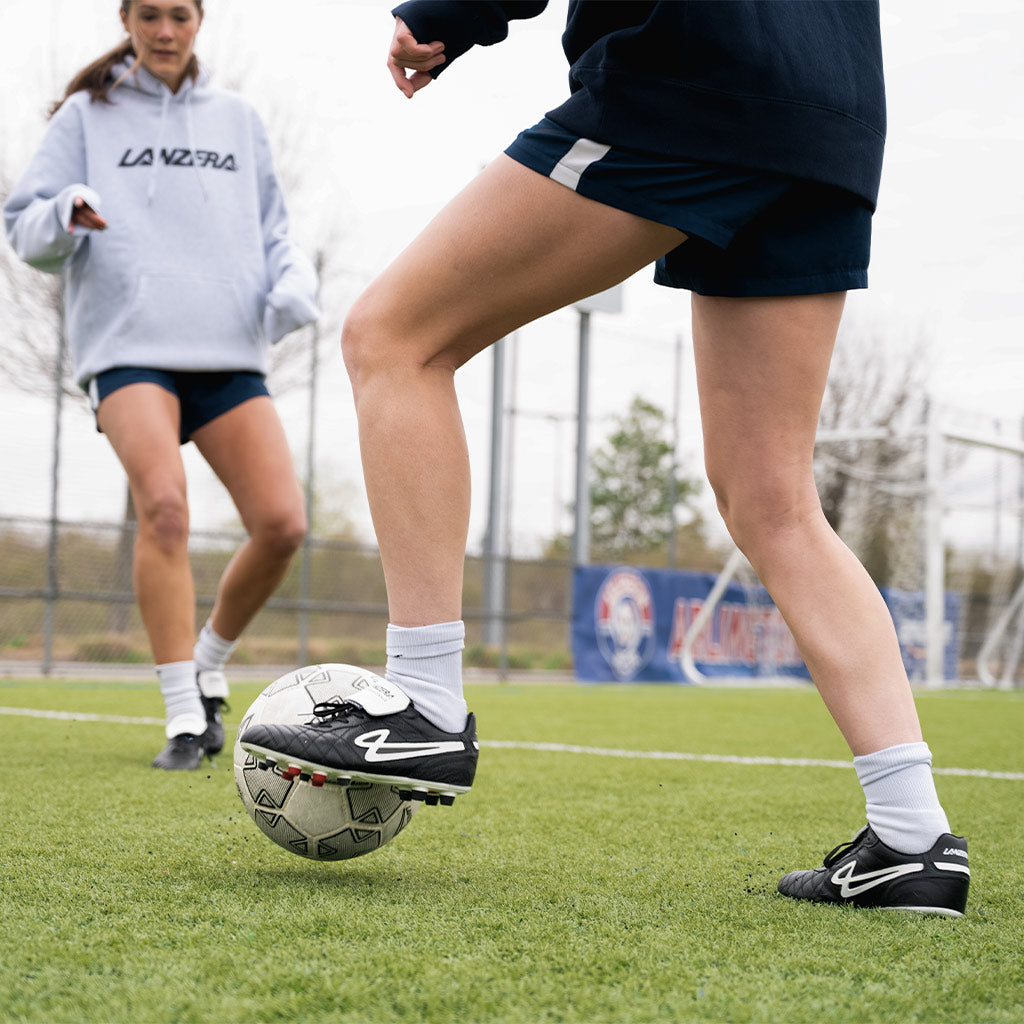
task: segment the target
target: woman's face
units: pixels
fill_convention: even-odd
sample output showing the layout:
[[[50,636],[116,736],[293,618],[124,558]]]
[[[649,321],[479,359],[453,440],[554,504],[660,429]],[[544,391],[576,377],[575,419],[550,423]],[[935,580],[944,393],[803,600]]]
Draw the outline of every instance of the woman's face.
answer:
[[[121,12],[122,22],[131,39],[135,53],[143,67],[156,77],[165,82],[175,93],[181,84],[193,52],[194,40],[199,30],[202,18],[193,0],[132,0],[127,13]]]

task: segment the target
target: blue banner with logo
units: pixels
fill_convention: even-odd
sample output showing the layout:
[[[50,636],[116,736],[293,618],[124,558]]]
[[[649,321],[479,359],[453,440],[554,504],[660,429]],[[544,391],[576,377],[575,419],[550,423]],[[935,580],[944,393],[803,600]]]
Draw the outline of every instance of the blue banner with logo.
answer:
[[[617,566],[587,566],[574,569],[572,644],[576,679],[594,682],[689,682],[682,665],[684,638],[717,578],[714,574]],[[732,581],[728,584],[709,621],[698,636],[692,652],[695,669],[706,677],[810,677],[790,631],[763,586]],[[924,678],[924,595],[882,590],[897,628],[906,667],[911,679]],[[945,613],[945,678],[957,678],[959,597],[947,593]]]

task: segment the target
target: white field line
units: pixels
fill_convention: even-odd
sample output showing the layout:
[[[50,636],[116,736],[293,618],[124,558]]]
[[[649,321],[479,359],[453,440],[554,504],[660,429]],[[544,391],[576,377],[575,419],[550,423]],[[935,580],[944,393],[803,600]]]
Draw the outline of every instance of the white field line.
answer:
[[[71,712],[25,708],[8,707],[0,706],[0,715],[16,716],[69,721],[94,722],[116,724],[151,725],[165,725],[164,719],[152,717],[135,717],[78,712]]]
[[[486,748],[577,754],[625,759],[678,761],[745,765],[829,768],[851,770],[852,761],[803,758],[708,754],[667,751],[645,751],[526,741],[483,740],[480,745]],[[69,712],[0,706],[0,715],[15,716],[71,721],[142,725],[164,725],[163,718],[119,716],[78,712]],[[1024,772],[1005,772],[974,769],[934,767],[932,772],[938,775],[959,776],[1016,781],[1024,781]],[[225,729],[230,732],[233,727],[226,723]]]
[[[701,762],[764,766],[788,766],[834,768],[852,770],[852,761],[802,758],[706,754],[664,751],[641,751],[549,743],[539,743],[519,741],[491,741],[483,740],[480,746],[492,748],[517,749],[582,754],[615,758]],[[1003,772],[980,769],[948,768],[933,768],[933,774],[956,776],[965,776],[1016,781],[1024,781],[1024,772]]]

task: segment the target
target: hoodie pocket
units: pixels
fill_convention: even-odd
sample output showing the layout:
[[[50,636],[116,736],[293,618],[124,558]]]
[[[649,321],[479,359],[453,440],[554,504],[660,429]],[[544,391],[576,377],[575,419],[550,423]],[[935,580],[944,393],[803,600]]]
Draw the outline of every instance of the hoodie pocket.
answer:
[[[186,349],[196,344],[213,345],[237,343],[242,340],[257,346],[261,340],[258,303],[244,305],[231,278],[188,274],[144,273],[137,278],[136,287],[116,333],[132,344],[165,345]]]

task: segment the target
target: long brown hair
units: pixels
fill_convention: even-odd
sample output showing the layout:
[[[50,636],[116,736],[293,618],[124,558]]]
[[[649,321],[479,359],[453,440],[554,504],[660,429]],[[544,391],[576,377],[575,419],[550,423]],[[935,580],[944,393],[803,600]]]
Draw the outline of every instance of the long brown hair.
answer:
[[[136,55],[129,37],[75,74],[66,86],[63,97],[52,105],[48,112],[48,117],[52,117],[68,98],[75,93],[84,90],[89,92],[91,102],[111,103],[109,93],[112,87],[110,80],[112,67]],[[194,81],[199,72],[198,60],[193,52],[185,71]],[[127,17],[132,0],[121,0],[121,13]],[[203,12],[203,0],[192,0],[201,18]]]

